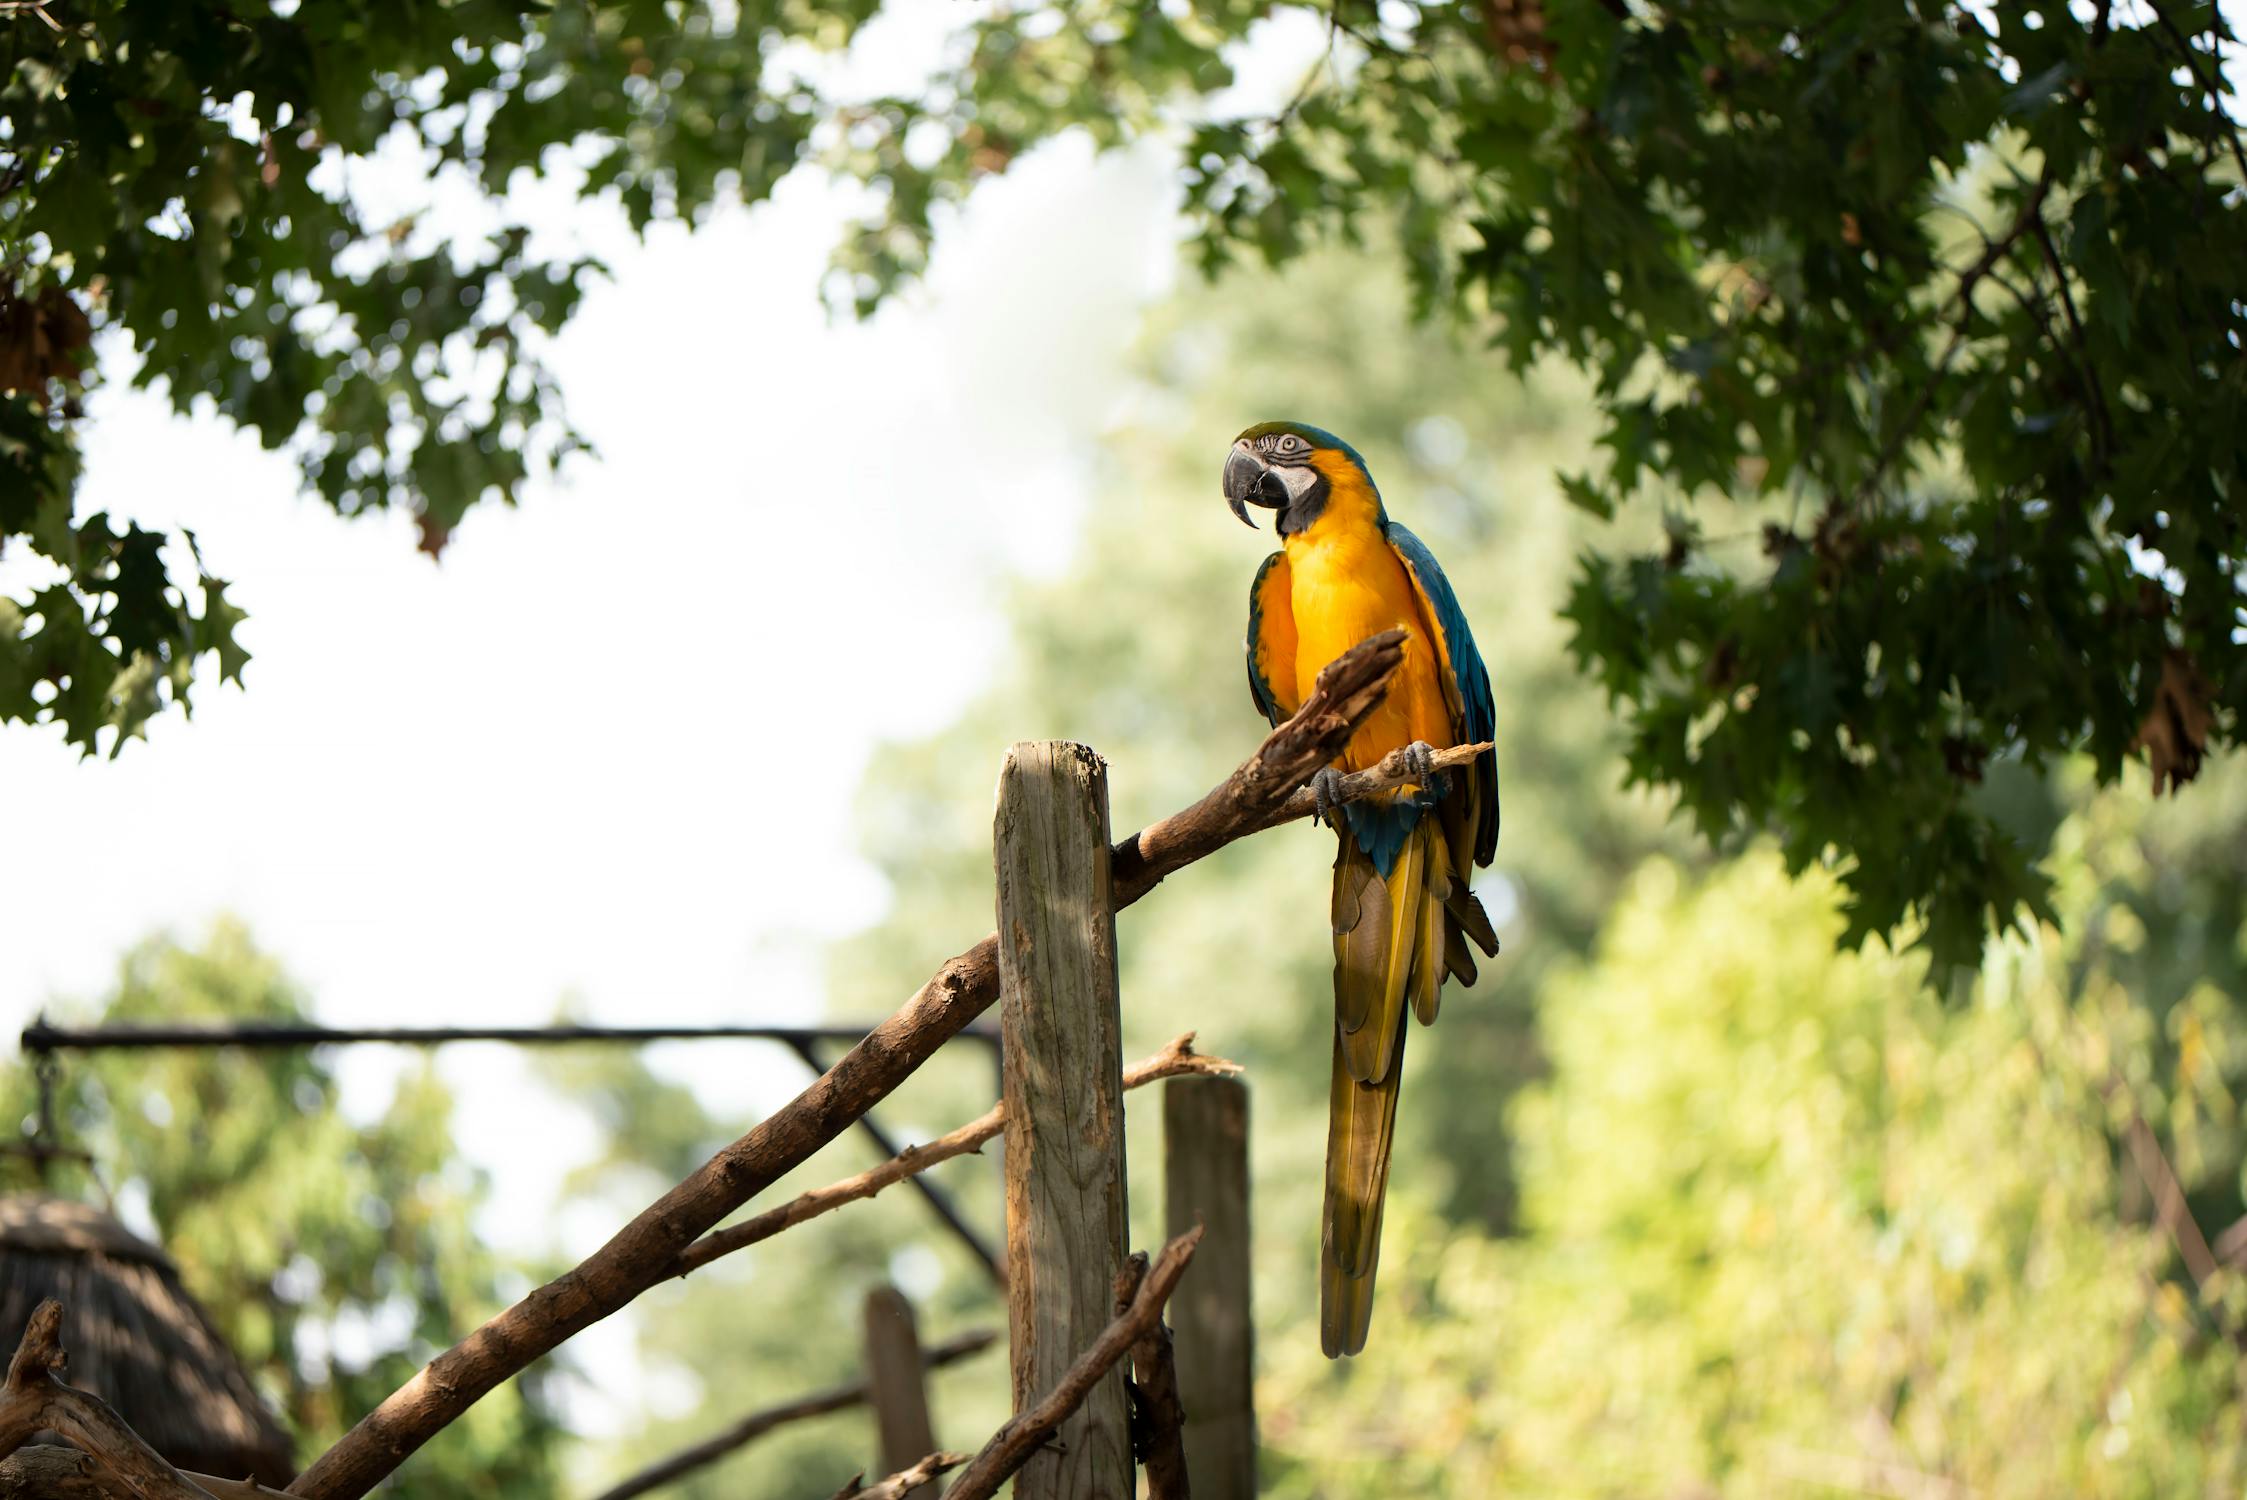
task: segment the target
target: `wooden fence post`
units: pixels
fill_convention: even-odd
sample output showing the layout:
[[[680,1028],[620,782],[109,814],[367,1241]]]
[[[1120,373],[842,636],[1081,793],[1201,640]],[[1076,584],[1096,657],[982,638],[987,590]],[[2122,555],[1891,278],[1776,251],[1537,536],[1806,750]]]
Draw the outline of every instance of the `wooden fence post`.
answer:
[[[1177,1384],[1185,1413],[1184,1444],[1195,1500],[1253,1500],[1257,1488],[1249,1224],[1248,1089],[1241,1079],[1229,1077],[1181,1077],[1164,1084],[1166,1228],[1173,1236],[1201,1222],[1206,1234],[1171,1303]]]
[[[1013,1400],[1018,1413],[1032,1406],[1095,1341],[1113,1317],[1114,1283],[1126,1255],[1127,1228],[1120,1039],[1105,764],[1091,749],[1065,741],[1012,746],[1000,775],[994,828],[1007,1146],[1004,1165]],[[1124,1375],[1114,1368],[1015,1479],[1015,1500],[1130,1500],[1134,1487]]]
[[[912,1304],[897,1288],[884,1285],[869,1290],[864,1303],[866,1383],[876,1420],[878,1443],[878,1473],[893,1475],[937,1450],[927,1395],[924,1364]],[[939,1489],[934,1482],[913,1487],[908,1493],[909,1500],[933,1500]]]

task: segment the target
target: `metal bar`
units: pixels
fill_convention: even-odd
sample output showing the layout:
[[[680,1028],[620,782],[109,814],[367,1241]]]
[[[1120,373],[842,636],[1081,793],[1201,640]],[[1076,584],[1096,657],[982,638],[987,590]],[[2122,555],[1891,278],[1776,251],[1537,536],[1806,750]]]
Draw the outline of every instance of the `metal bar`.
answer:
[[[921,1172],[906,1179],[918,1191],[941,1222],[967,1246],[1001,1289],[1006,1285],[1005,1262],[963,1217],[947,1195]],[[901,1156],[903,1148],[882,1129],[869,1112],[859,1116],[856,1122],[886,1157]],[[828,1070],[813,1042],[783,1039],[815,1073],[823,1074]]]
[[[20,1044],[26,1053],[216,1047],[295,1048],[335,1044],[376,1043],[422,1046],[461,1042],[496,1042],[527,1045],[597,1042],[642,1043],[675,1040],[760,1040],[780,1042],[795,1048],[826,1041],[857,1043],[873,1028],[848,1025],[777,1026],[773,1025],[615,1027],[584,1025],[533,1027],[333,1027],[293,1023],[58,1026],[35,1018],[21,1033]],[[969,1026],[955,1036],[996,1046],[1000,1037],[994,1029]]]

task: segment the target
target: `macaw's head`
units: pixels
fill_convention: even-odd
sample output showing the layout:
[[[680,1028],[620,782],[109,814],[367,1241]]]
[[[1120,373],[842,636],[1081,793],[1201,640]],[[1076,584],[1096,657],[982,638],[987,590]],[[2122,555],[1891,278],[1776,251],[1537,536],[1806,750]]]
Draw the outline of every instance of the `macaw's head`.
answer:
[[[1380,514],[1380,498],[1362,458],[1349,444],[1325,430],[1296,422],[1267,422],[1249,428],[1236,439],[1224,465],[1222,487],[1234,515],[1254,529],[1247,505],[1275,509],[1275,528],[1283,537],[1300,533],[1316,521],[1334,501],[1369,505],[1375,518]]]

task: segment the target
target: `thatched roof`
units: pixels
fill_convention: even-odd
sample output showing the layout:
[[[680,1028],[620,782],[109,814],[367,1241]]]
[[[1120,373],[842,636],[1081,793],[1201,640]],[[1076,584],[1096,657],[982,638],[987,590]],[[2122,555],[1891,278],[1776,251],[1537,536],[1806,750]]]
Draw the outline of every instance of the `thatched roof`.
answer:
[[[161,1250],[129,1232],[113,1218],[85,1204],[29,1194],[0,1197],[0,1360],[11,1350],[32,1312],[45,1297],[58,1298],[65,1310],[61,1341],[69,1357],[68,1382],[99,1395],[175,1467],[226,1477],[253,1477],[278,1487],[295,1473],[290,1441],[201,1307],[182,1287],[176,1268]]]

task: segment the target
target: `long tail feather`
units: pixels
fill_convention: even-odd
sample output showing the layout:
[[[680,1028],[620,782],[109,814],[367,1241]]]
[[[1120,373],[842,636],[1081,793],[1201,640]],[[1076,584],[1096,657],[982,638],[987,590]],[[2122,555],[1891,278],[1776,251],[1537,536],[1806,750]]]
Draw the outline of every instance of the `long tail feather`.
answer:
[[[1335,1021],[1321,1273],[1322,1344],[1330,1357],[1361,1351],[1369,1324],[1402,1069],[1402,1050],[1408,1007],[1424,1021],[1433,1020],[1446,967],[1445,948],[1451,929],[1443,898],[1455,891],[1437,824],[1428,819],[1411,833],[1386,879],[1345,832],[1335,871]]]
[[[1336,1039],[1332,1067],[1325,1220],[1321,1259],[1321,1337],[1324,1353],[1331,1358],[1361,1353],[1367,1340],[1379,1254],[1381,1225],[1401,1081],[1402,1015],[1396,1025],[1398,1051],[1386,1076],[1378,1083],[1362,1083],[1351,1076],[1339,1035]]]

